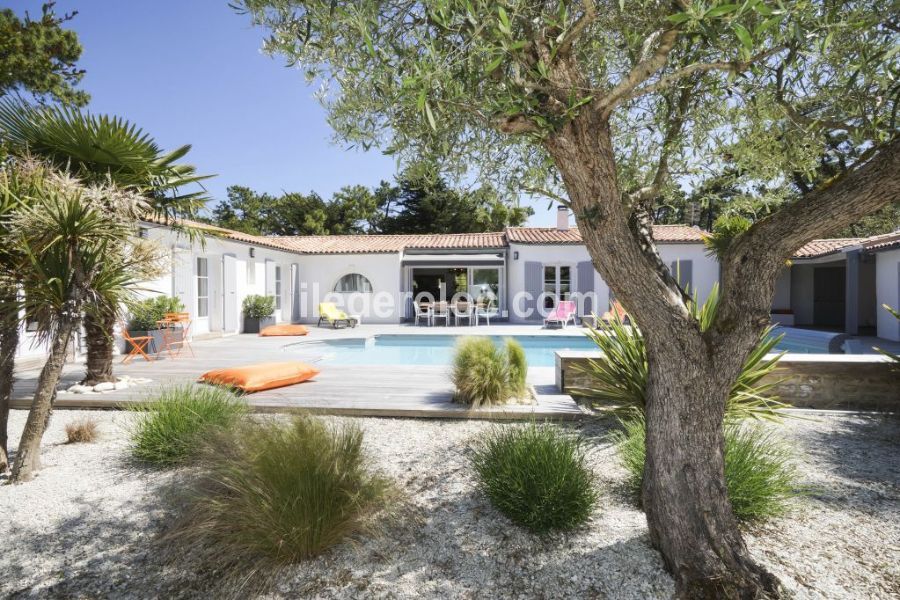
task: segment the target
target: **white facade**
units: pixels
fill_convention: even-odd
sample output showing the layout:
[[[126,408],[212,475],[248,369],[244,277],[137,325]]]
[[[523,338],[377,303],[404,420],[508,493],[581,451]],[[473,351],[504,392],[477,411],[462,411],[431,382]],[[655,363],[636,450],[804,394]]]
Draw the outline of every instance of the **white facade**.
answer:
[[[875,275],[876,279],[877,329],[879,337],[894,341],[900,341],[900,322],[881,306],[886,304],[896,310],[900,310],[900,249],[875,253],[876,260]]]

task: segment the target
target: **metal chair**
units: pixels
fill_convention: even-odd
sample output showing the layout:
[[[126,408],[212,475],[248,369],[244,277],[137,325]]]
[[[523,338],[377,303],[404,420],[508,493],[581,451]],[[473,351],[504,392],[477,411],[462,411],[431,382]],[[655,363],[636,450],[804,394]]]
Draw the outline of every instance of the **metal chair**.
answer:
[[[155,340],[152,336],[136,336],[132,337],[129,333],[125,323],[120,323],[120,328],[123,339],[130,345],[131,349],[122,361],[122,364],[126,364],[138,356],[142,356],[147,362],[151,362],[155,359],[146,352],[148,345]]]
[[[185,347],[190,351],[192,357],[195,357],[189,338],[192,323],[188,313],[166,313],[168,326],[163,328],[162,331],[165,346],[172,358],[178,357]],[[176,336],[176,332],[180,332],[180,338]],[[180,328],[175,327],[180,324]]]
[[[419,319],[424,319],[426,323],[430,326],[432,323],[432,316],[431,307],[423,309],[418,302],[413,302],[414,314],[415,319],[414,324],[418,325]]]

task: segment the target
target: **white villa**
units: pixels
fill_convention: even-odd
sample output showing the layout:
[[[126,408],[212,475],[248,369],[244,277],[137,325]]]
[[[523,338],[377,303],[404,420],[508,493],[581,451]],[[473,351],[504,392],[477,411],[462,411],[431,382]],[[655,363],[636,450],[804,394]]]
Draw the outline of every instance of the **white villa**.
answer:
[[[412,299],[422,293],[451,298],[460,291],[475,295],[488,289],[498,300],[497,318],[515,323],[539,322],[557,299],[579,297],[579,316],[605,312],[611,304],[609,288],[594,269],[577,227],[569,227],[569,213],[560,206],[556,228],[510,227],[500,232],[461,234],[270,237],[255,236],[199,223],[192,224],[206,231],[205,241],[193,243],[164,224],[141,222],[141,237],[161,242],[171,253],[171,273],[144,285],[145,293],[178,296],[191,316],[193,336],[237,334],[242,330],[241,304],[251,294],[275,296],[277,322],[317,323],[319,302],[333,301],[350,314],[359,315],[363,323],[400,323],[413,318]],[[865,333],[900,342],[900,325],[881,305],[900,306],[900,232],[870,238],[816,240],[799,251],[778,282],[772,319],[787,325],[822,327],[854,334]],[[701,229],[682,225],[656,225],[653,231],[660,253],[684,283],[704,299],[720,276],[718,262],[707,254]],[[26,330],[20,349],[21,358],[43,355]]]

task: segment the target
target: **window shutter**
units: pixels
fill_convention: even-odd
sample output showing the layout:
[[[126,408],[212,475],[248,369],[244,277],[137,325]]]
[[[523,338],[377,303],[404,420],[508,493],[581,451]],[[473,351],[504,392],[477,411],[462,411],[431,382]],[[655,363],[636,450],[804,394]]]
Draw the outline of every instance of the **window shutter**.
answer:
[[[541,320],[543,316],[536,310],[538,297],[542,292],[543,288],[542,273],[542,263],[534,261],[526,261],[524,267],[524,283],[525,291],[531,295],[531,299],[526,301],[524,305],[526,313],[531,310],[530,320]]]
[[[683,290],[690,294],[694,292],[693,286],[692,269],[692,260],[681,260],[672,262],[670,269],[673,276],[676,278]]]
[[[580,297],[579,301],[580,315],[590,315],[595,309],[593,305],[594,279],[595,270],[591,261],[582,261],[577,264],[577,291]]]

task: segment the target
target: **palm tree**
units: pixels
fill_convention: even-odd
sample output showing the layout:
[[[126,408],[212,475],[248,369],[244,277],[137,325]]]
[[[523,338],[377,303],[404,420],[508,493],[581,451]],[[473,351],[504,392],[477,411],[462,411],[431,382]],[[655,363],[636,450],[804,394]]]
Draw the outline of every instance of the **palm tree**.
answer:
[[[124,119],[102,115],[98,116],[72,107],[58,106],[37,107],[18,101],[0,102],[0,135],[9,149],[16,154],[30,153],[43,157],[58,168],[68,170],[87,184],[111,183],[120,188],[135,191],[146,196],[149,201],[134,218],[149,217],[178,226],[177,218],[194,215],[206,202],[205,190],[181,194],[182,189],[210,177],[197,174],[195,167],[177,162],[189,152],[191,146],[185,145],[165,154],[149,135]],[[88,311],[84,323],[87,345],[85,384],[112,381],[113,328],[118,307],[107,306]],[[182,231],[192,238],[199,237],[199,231],[181,227]]]
[[[0,240],[4,240],[0,247],[0,474],[8,468],[8,442],[7,429],[16,353],[18,347],[20,323],[18,307],[19,289],[19,268],[24,258],[17,244],[11,243],[9,221],[34,193],[41,184],[46,174],[45,166],[32,160],[14,162],[7,160],[0,167]]]
[[[39,338],[50,346],[49,356],[41,371],[29,414],[22,435],[10,480],[15,483],[29,480],[40,466],[40,444],[50,413],[68,348],[85,311],[96,305],[98,290],[109,288],[123,289],[133,285],[130,267],[119,260],[113,247],[127,237],[130,231],[129,220],[121,218],[133,208],[110,210],[109,201],[113,195],[108,189],[88,188],[68,177],[51,174],[44,179],[35,194],[12,216],[5,244],[16,244],[24,258],[20,267],[22,294],[18,306],[36,327]],[[132,201],[126,195],[119,195],[117,200]]]

